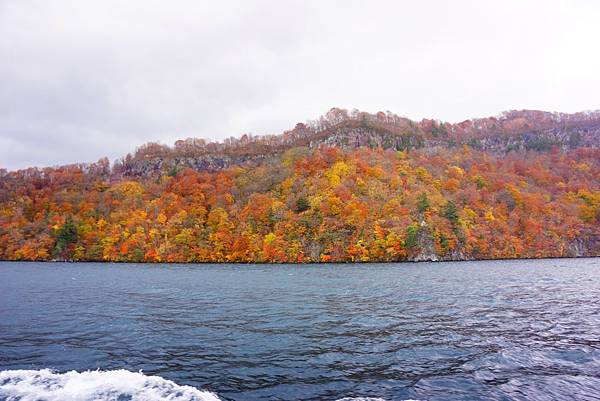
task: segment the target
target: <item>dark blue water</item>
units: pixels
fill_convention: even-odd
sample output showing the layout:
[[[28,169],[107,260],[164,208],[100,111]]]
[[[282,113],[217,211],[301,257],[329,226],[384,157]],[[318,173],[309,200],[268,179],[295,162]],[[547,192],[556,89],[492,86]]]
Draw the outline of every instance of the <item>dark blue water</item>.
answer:
[[[91,369],[139,371],[217,393],[224,400],[334,400],[344,397],[380,397],[387,400],[416,399],[438,400],[479,399],[509,400],[600,399],[600,259],[564,259],[558,260],[407,264],[313,265],[306,266],[78,264],[0,263],[0,370],[52,368],[60,372]]]

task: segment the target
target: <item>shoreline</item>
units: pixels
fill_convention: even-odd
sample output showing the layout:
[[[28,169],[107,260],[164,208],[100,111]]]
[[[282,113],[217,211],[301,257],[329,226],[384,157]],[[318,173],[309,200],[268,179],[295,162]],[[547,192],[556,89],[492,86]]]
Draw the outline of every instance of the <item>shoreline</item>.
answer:
[[[444,263],[476,262],[497,261],[525,261],[548,260],[579,259],[600,259],[600,255],[586,255],[582,256],[568,256],[548,257],[500,258],[462,259],[442,260],[416,260],[394,261],[366,261],[344,262],[238,262],[234,261],[230,262],[160,262],[143,261],[141,262],[131,261],[109,261],[101,260],[97,261],[91,260],[76,261],[64,260],[18,260],[0,259],[0,263],[45,263],[52,264],[56,263],[91,264],[133,264],[156,265],[166,264],[177,265],[296,265],[300,266],[309,265],[354,265],[377,264],[418,264],[427,263],[431,264]]]

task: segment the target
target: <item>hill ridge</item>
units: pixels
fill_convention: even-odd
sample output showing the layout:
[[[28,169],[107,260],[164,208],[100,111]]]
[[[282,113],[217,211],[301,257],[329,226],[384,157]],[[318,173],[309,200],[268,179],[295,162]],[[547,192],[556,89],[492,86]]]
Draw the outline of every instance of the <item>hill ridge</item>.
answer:
[[[245,134],[238,138],[229,138],[221,142],[207,142],[199,137],[176,141],[173,147],[156,143],[149,143],[141,146],[134,152],[115,162],[115,166],[118,173],[128,176],[142,176],[150,174],[158,174],[166,169],[178,169],[189,167],[198,170],[216,171],[236,164],[261,160],[280,154],[293,147],[305,147],[333,146],[346,149],[366,147],[411,151],[418,148],[456,147],[464,145],[498,154],[505,154],[512,151],[549,150],[555,146],[565,150],[580,147],[600,148],[600,111],[582,112],[571,114],[533,110],[507,111],[498,116],[468,120],[453,124],[431,119],[424,119],[418,122],[388,112],[372,114],[355,111],[349,114],[346,110],[334,108],[317,120],[297,124],[294,128],[277,135],[254,136]],[[153,166],[146,170],[148,164]]]

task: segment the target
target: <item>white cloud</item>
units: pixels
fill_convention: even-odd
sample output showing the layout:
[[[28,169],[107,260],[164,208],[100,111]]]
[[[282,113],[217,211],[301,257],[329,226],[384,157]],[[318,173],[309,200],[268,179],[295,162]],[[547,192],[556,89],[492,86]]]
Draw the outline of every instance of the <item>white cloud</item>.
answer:
[[[600,12],[600,3],[579,1],[507,1],[503,2],[435,1],[411,2],[389,1],[320,1],[308,2],[274,1],[167,2],[151,1],[22,1],[0,1],[0,166],[11,168],[95,160],[106,155],[114,160],[146,141],[172,142],[190,136],[220,139],[245,133],[277,133],[307,119],[315,118],[334,106],[372,111],[387,110],[416,119],[432,117],[455,122],[475,116],[493,115],[507,109],[531,108],[571,112],[600,107],[600,82],[596,77],[600,64],[596,43],[600,30],[596,20]]]

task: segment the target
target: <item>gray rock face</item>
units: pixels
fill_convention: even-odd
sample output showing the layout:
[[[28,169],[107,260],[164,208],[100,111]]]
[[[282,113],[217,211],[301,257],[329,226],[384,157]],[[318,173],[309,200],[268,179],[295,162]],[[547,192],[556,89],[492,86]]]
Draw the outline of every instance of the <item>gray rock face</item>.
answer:
[[[596,255],[600,254],[600,235],[595,235],[591,233],[583,237],[577,238],[572,241],[568,246],[568,255],[574,257],[580,257],[592,255]]]
[[[435,249],[435,245],[431,229],[424,220],[422,220],[419,228],[417,236],[418,252],[411,260],[416,262],[421,261],[438,261],[438,257]]]
[[[247,162],[259,162],[268,158],[268,155],[255,155],[251,156],[247,155],[235,156],[223,154],[207,154],[203,155],[183,157],[158,156],[136,160],[125,161],[120,164],[117,164],[115,170],[120,174],[133,177],[150,177],[165,174],[174,174],[181,170],[188,168],[199,171],[215,172],[234,165],[242,165]]]

